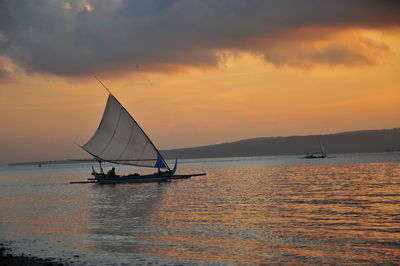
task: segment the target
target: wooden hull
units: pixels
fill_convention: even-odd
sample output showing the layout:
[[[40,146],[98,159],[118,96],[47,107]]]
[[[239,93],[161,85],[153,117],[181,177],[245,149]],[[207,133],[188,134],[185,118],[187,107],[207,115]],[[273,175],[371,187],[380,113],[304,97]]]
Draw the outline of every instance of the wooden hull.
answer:
[[[324,154],[317,154],[309,153],[311,154],[306,154],[304,157],[304,158],[309,159],[319,159],[328,157]]]
[[[95,178],[88,178],[88,181],[69,182],[75,184],[91,183],[102,184],[109,184],[144,183],[152,183],[167,182],[172,180],[181,179],[187,179],[193,176],[200,176],[207,175],[204,173],[199,174],[179,175],[160,175],[156,174],[144,175],[143,176],[139,175],[132,175],[113,177],[108,177],[104,175],[105,174],[94,174]]]
[[[95,178],[90,178],[87,180],[94,181],[96,182],[94,183],[103,184],[109,184],[130,183],[149,183],[160,182],[164,182],[168,181],[168,175],[151,174],[147,175],[141,175],[135,174],[123,176],[120,176],[110,177],[106,175],[96,173],[94,174]]]
[[[311,156],[307,157],[307,156],[303,158],[310,159],[315,159],[328,158],[325,156]]]
[[[113,178],[99,179],[95,180],[96,183],[101,184],[112,184],[131,183],[149,183],[160,182],[164,182],[168,181],[168,177],[137,177],[135,178]]]

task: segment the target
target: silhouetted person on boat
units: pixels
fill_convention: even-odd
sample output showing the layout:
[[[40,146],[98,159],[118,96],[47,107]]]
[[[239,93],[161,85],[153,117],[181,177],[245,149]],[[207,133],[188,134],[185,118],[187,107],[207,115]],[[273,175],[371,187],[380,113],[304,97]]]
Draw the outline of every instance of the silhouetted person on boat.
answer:
[[[112,167],[112,169],[111,169],[107,172],[107,176],[110,177],[116,177],[115,168],[116,167]]]

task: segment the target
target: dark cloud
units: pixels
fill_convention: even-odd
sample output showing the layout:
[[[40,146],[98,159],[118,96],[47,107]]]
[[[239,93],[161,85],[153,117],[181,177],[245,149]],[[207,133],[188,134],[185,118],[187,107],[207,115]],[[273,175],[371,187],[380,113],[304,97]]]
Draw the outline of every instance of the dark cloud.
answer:
[[[9,78],[10,77],[10,73],[12,68],[12,65],[10,61],[5,58],[0,56],[0,82],[1,82]]]
[[[57,0],[0,0],[0,13],[0,53],[27,71],[67,75],[85,75],[105,71],[137,70],[140,64],[140,70],[165,70],[179,66],[214,66],[218,64],[216,50],[232,50],[261,53],[267,61],[279,65],[301,66],[290,62],[304,60],[316,63],[332,65],[341,64],[347,65],[372,64],[373,60],[353,47],[349,47],[331,40],[331,45],[319,50],[296,50],[296,58],[290,58],[291,52],[277,52],[278,43],[287,41],[284,36],[299,29],[320,27],[336,29],[355,28],[380,28],[400,25],[400,1],[370,0],[281,0],[277,1],[259,0],[135,0]],[[252,40],[265,40],[253,46]],[[310,41],[325,37],[316,35]],[[378,50],[383,46],[375,45],[373,49]],[[290,43],[295,43],[297,39],[290,39]],[[292,49],[290,45],[282,45],[288,49]]]

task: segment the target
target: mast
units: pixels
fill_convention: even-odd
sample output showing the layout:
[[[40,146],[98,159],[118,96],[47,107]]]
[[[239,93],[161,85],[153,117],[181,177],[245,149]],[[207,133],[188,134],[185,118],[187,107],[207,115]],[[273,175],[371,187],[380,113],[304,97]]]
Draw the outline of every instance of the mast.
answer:
[[[102,82],[97,76],[93,76],[96,78],[94,79],[98,79],[97,80],[108,92],[108,93],[112,95],[112,93],[110,91]]]
[[[321,153],[324,157],[326,155],[325,150],[325,148],[323,144],[322,143],[321,139],[319,139],[321,151]]]

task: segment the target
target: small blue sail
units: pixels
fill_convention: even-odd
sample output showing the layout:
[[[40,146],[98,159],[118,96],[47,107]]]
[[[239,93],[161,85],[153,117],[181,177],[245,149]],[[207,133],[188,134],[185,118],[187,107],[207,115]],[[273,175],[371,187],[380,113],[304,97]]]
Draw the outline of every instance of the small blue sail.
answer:
[[[167,167],[164,161],[158,153],[157,158],[157,160],[155,166],[153,167],[158,168],[167,168]]]

